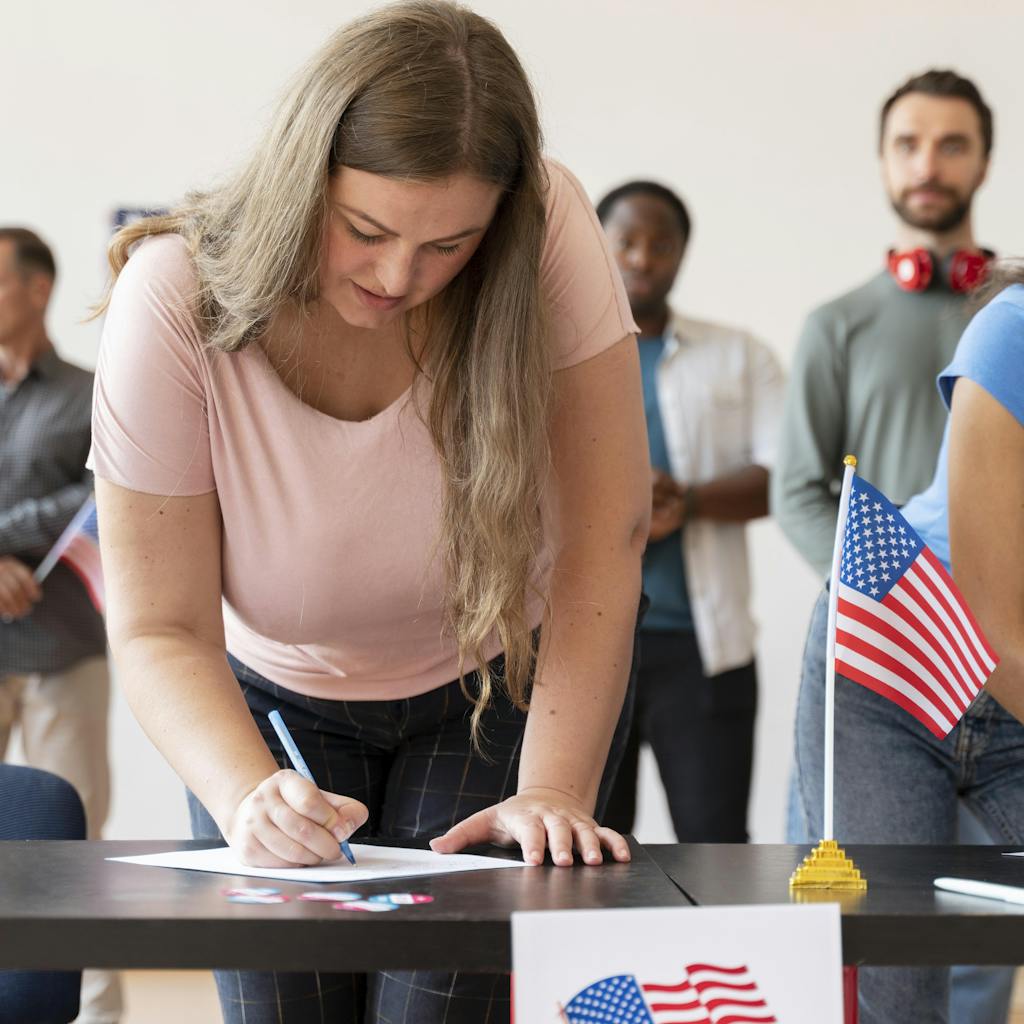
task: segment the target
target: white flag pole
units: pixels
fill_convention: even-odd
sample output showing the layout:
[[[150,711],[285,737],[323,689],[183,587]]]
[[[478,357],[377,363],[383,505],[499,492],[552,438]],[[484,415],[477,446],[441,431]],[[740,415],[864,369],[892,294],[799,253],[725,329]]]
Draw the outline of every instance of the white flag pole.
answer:
[[[67,539],[73,535],[92,512],[95,505],[94,496],[90,494],[39,565],[34,571],[33,575],[37,583],[42,583],[52,570],[58,561],[66,546]]]
[[[852,454],[844,458],[844,471],[833,553],[829,593],[827,637],[824,742],[824,829],[822,839],[834,840],[833,814],[834,762],[835,643],[840,570],[853,477],[856,470],[857,460]]]

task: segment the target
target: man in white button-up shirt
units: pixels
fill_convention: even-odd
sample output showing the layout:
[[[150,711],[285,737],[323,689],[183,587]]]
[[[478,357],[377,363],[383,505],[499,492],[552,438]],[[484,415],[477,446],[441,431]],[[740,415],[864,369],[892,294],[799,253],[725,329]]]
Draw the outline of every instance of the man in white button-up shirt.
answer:
[[[641,742],[651,743],[665,788],[676,834],[681,842],[745,842],[757,691],[745,523],[767,513],[768,474],[774,458],[784,376],[772,352],[746,332],[674,315],[666,301],[682,261],[690,231],[690,219],[682,201],[670,190],[651,182],[631,182],[613,191],[598,204],[597,211],[611,242],[640,332],[640,348],[651,459],[654,470],[652,527],[644,564],[644,589],[652,601],[640,636],[640,667],[633,730],[604,823],[623,831],[631,830],[634,818],[637,756]]]

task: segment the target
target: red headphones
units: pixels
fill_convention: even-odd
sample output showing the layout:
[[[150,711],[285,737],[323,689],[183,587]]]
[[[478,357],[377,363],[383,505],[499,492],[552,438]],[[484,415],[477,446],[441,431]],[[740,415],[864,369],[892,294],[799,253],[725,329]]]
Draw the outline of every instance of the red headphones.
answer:
[[[961,293],[972,291],[984,282],[995,254],[989,250],[956,250],[943,260],[938,260],[927,248],[917,248],[903,251],[888,250],[888,271],[900,288],[909,292],[920,292],[926,290],[934,278],[937,264],[942,268],[944,280],[952,291]]]

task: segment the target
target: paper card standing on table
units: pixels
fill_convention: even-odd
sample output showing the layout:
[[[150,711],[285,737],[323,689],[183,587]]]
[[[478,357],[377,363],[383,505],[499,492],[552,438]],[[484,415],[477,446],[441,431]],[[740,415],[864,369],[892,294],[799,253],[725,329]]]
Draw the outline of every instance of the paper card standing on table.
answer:
[[[802,906],[713,907],[516,913],[512,919],[515,1018],[518,1024],[661,1024],[735,1019],[782,1024],[841,1024],[843,1019],[840,915],[837,903]]]

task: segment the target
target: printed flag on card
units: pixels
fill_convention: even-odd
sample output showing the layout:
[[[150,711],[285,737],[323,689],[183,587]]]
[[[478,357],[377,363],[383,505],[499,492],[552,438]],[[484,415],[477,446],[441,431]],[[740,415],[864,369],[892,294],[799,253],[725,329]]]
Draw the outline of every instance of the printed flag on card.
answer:
[[[103,615],[105,604],[105,595],[100,555],[95,499],[91,495],[83,504],[35,571],[34,577],[41,584],[57,562],[63,562],[76,573],[86,588],[92,602],[98,612]]]
[[[852,483],[839,573],[835,644],[835,671],[892,700],[942,739],[952,730],[994,670],[999,661],[949,573],[892,503],[874,487],[855,475]]]
[[[638,855],[630,869],[636,876],[635,893],[652,902],[679,900],[676,905],[625,909],[518,912],[512,915],[514,1024],[835,1024],[842,1019],[842,962],[839,903],[809,905],[688,906],[657,874],[650,861]]]
[[[665,984],[646,983],[629,974],[606,977],[579,991],[564,1008],[563,1015],[568,1024],[770,1024],[778,1019],[770,1011],[747,967],[695,963],[685,966],[680,982]]]

